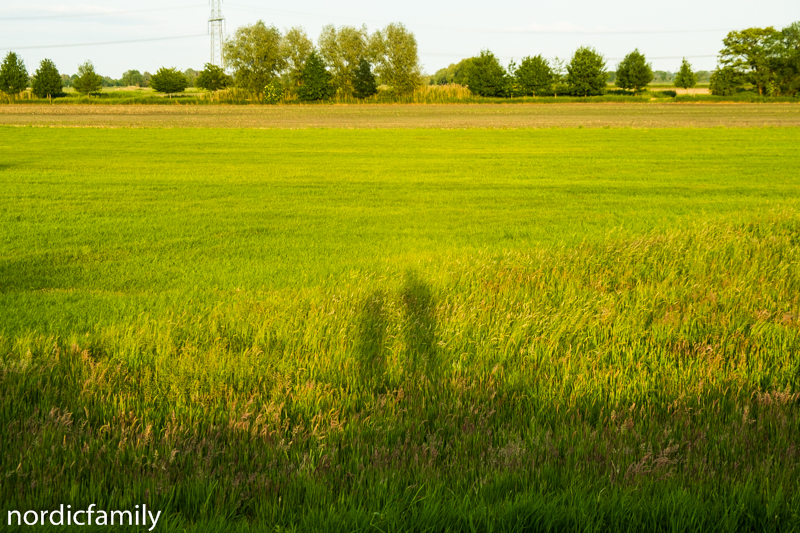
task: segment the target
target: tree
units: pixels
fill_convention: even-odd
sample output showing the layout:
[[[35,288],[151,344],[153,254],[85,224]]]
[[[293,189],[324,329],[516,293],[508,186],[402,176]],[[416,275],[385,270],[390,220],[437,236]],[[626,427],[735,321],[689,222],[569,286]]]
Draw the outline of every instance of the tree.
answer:
[[[566,89],[564,85],[566,81],[566,76],[567,72],[564,60],[560,59],[557,57],[551,61],[551,68],[553,79],[554,97],[556,97],[559,92],[563,93]]]
[[[773,48],[773,62],[776,75],[775,88],[777,93],[785,95],[794,95],[800,93],[800,22],[796,22],[782,30]]]
[[[482,50],[480,55],[473,58],[467,76],[468,85],[471,92],[484,97],[493,97],[502,96],[506,82],[506,72],[495,55],[488,50]]]
[[[681,66],[675,78],[674,83],[675,87],[687,89],[694,87],[697,83],[697,75],[692,71],[691,64],[684,57]]]
[[[17,56],[15,52],[8,52],[0,68],[0,91],[10,96],[14,96],[20,93],[26,89],[29,79],[27,70],[22,59]]]
[[[232,85],[234,80],[220,67],[210,63],[206,63],[204,66],[204,70],[199,73],[195,81],[195,85],[196,87],[210,91],[216,91]]]
[[[723,40],[724,47],[719,54],[719,62],[722,67],[729,67],[736,71],[743,79],[756,87],[759,95],[763,95],[768,84],[775,79],[773,47],[780,38],[780,33],[772,27],[765,28],[751,28],[739,31],[731,31]]]
[[[143,87],[149,87],[152,76],[148,71],[143,72],[144,83]]]
[[[53,95],[61,94],[63,85],[62,78],[52,60],[45,59],[41,61],[39,68],[36,72],[32,84],[32,89],[34,94],[38,97],[51,99]]]
[[[150,84],[153,89],[158,92],[169,94],[171,99],[171,93],[183,92],[188,85],[188,81],[186,77],[182,72],[175,68],[171,68],[161,67],[151,78]]]
[[[570,62],[567,67],[567,73],[566,80],[571,92],[575,95],[591,96],[603,94],[606,86],[607,72],[604,58],[592,48],[586,47],[580,47],[574,54]]]
[[[285,59],[287,64],[286,68],[291,86],[296,86],[300,84],[303,68],[306,61],[314,48],[313,44],[303,29],[299,27],[293,27],[284,36],[281,44],[282,48],[281,54]]]
[[[377,83],[370,64],[366,59],[362,58],[356,71],[354,83],[354,96],[361,99],[369,97],[377,93]]]
[[[473,60],[473,58],[462,59],[459,63],[449,65],[446,69],[441,69],[434,74],[431,81],[433,85],[454,84],[465,85],[468,83],[467,78],[467,73]]]
[[[102,87],[102,77],[97,74],[91,61],[86,61],[85,63],[79,66],[77,75],[73,82],[73,86],[78,93],[86,95],[96,92]]]
[[[710,91],[712,95],[729,96],[735,93],[738,89],[744,85],[744,76],[735,68],[731,66],[719,67],[711,74],[710,81]]]
[[[332,97],[334,93],[332,75],[325,69],[325,64],[320,56],[313,50],[307,59],[306,58],[301,77],[301,84],[297,89],[300,100],[305,101],[312,101],[328,99]]]
[[[400,23],[391,23],[385,29],[375,33],[372,40],[371,49],[376,59],[376,71],[382,83],[392,88],[396,94],[407,94],[411,93],[422,84],[422,73],[418,53],[416,37]]]
[[[191,68],[187,68],[183,73],[184,76],[187,80],[188,87],[194,87],[199,73],[195,70]]]
[[[355,77],[361,59],[373,55],[368,45],[370,44],[366,26],[359,28],[348,26],[343,26],[338,29],[332,25],[326,25],[323,29],[318,41],[319,45],[319,54],[331,70],[333,87],[342,94],[348,96],[353,94]]]
[[[534,57],[524,57],[515,73],[521,92],[525,95],[534,95],[539,96],[552,93],[552,88],[554,80],[553,72],[549,64],[540,54]]]
[[[286,65],[286,61],[281,52],[281,43],[282,39],[280,31],[273,26],[267,27],[261,20],[252,25],[238,28],[234,36],[226,41],[223,51],[226,66],[234,71],[236,85],[255,94],[261,94],[266,86],[279,75]]]
[[[622,89],[632,90],[636,93],[640,92],[652,81],[654,76],[651,65],[646,62],[645,56],[636,49],[627,55],[617,67],[616,73],[615,84]]]
[[[145,84],[144,76],[137,70],[127,70],[123,75],[121,79],[124,86],[136,86],[143,87]]]

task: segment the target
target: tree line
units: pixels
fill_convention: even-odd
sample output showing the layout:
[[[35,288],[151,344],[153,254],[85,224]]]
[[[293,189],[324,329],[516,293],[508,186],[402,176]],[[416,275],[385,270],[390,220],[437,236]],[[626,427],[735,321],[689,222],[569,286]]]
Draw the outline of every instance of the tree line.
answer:
[[[592,96],[605,94],[609,80],[621,89],[640,92],[657,77],[684,88],[694,87],[699,79],[709,82],[712,94],[728,95],[745,90],[749,84],[760,96],[790,96],[800,94],[800,21],[780,30],[769,27],[732,31],[724,38],[717,68],[712,72],[695,72],[685,58],[676,74],[655,70],[638,49],[631,52],[610,72],[603,54],[588,46],[579,47],[569,60],[547,60],[540,55],[524,57],[518,64],[512,60],[505,68],[489,49],[439,71],[426,80],[420,66],[416,38],[403,24],[395,23],[373,33],[365,27],[325,25],[315,45],[301,26],[283,32],[258,20],[255,24],[241,27],[223,44],[224,68],[209,64],[200,72],[163,67],[153,75],[129,69],[119,81],[98,75],[89,60],[72,76],[61,75],[51,60],[43,60],[35,74],[29,77],[23,61],[13,52],[9,52],[0,68],[0,91],[14,96],[30,85],[35,95],[44,98],[59,95],[63,86],[73,86],[79,93],[90,94],[110,85],[151,87],[156,91],[173,94],[194,86],[211,91],[233,87],[262,96],[268,101],[279,101],[288,92],[305,101],[329,99],[334,96],[364,98],[376,94],[379,88],[397,95],[408,94],[425,83],[465,85],[476,95],[490,97],[543,96]]]

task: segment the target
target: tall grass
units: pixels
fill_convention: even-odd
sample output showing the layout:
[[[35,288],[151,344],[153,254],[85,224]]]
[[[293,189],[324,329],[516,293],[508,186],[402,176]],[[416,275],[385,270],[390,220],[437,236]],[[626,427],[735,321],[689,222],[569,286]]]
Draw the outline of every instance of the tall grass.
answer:
[[[792,210],[737,224],[697,224],[685,230],[654,231],[644,235],[611,235],[599,242],[502,253],[458,256],[434,269],[361,274],[335,287],[253,294],[241,291],[205,308],[177,307],[166,316],[142,314],[118,325],[64,337],[35,334],[0,338],[0,395],[3,409],[0,495],[4,509],[46,509],[62,502],[124,508],[140,503],[166,511],[168,527],[223,527],[226,519],[241,529],[281,526],[301,530],[462,531],[485,530],[751,530],[782,531],[800,529],[800,218]]]

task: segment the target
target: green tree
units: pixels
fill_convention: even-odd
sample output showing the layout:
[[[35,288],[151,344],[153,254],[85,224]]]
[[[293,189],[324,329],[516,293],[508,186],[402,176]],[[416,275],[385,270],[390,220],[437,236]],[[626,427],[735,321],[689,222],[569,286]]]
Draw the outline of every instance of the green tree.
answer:
[[[554,78],[553,72],[549,64],[541,55],[531,57],[527,57],[523,58],[515,73],[516,79],[521,91],[525,95],[534,95],[539,96],[552,93]]]
[[[570,62],[567,67],[567,73],[566,80],[570,90],[574,95],[591,96],[603,94],[606,86],[607,74],[605,62],[603,56],[597,53],[595,49],[588,47],[581,47],[574,53]]]
[[[279,75],[286,65],[286,60],[283,56],[281,47],[282,37],[280,31],[273,26],[267,27],[261,20],[252,25],[238,28],[234,36],[226,41],[223,49],[226,66],[234,71],[236,85],[254,94],[261,94],[266,86]]]
[[[29,79],[27,70],[22,59],[18,57],[16,53],[9,51],[0,67],[0,91],[10,96],[14,96],[20,93],[26,89]]]
[[[356,71],[354,83],[354,96],[361,99],[369,97],[377,93],[377,85],[375,76],[372,72],[372,68],[370,64],[366,59],[362,58]]]
[[[646,62],[645,56],[636,49],[627,55],[617,66],[615,84],[619,87],[628,90],[632,90],[636,93],[640,92],[652,81],[654,76],[651,65]]]
[[[690,63],[684,57],[681,66],[675,78],[674,83],[675,87],[687,89],[694,87],[697,83],[697,76],[693,71]]]
[[[73,81],[73,86],[78,93],[86,95],[99,91],[102,86],[102,77],[95,72],[94,67],[90,60],[85,62],[85,63],[79,66],[77,75]]]
[[[187,68],[183,73],[183,74],[187,80],[188,87],[195,87],[196,80],[199,75],[197,71],[191,68]]]
[[[489,50],[482,50],[480,55],[473,58],[467,75],[468,86],[471,92],[480,96],[487,97],[495,97],[503,95],[507,75],[505,70],[500,63],[496,56]]]
[[[445,68],[438,71],[432,76],[431,83],[435,85],[454,84],[465,85],[468,83],[467,78],[467,73],[474,58],[466,58],[456,64],[452,64]]]
[[[775,84],[777,93],[787,95],[794,95],[800,93],[800,22],[796,22],[782,30],[773,48],[773,60],[776,77]]]
[[[759,95],[764,95],[767,85],[775,79],[773,48],[780,35],[772,26],[765,28],[751,28],[739,31],[731,31],[723,40],[724,47],[719,53],[719,62],[722,67],[730,67],[741,75],[745,81],[750,83],[757,88]]]
[[[121,79],[124,86],[136,86],[143,87],[145,83],[144,76],[137,70],[127,70],[123,75]]]
[[[565,84],[567,72],[564,60],[560,59],[557,57],[551,61],[551,69],[553,77],[553,82],[554,96],[557,97],[558,93],[563,93],[568,90]]]
[[[204,70],[199,73],[195,81],[195,85],[196,87],[210,91],[216,91],[230,86],[234,83],[232,79],[221,67],[207,62],[204,66]]]
[[[323,28],[318,41],[319,47],[319,54],[330,69],[333,87],[343,95],[348,96],[353,94],[356,71],[362,58],[367,57],[371,55],[369,38],[366,26],[359,28],[348,26],[343,26],[337,29],[334,25],[328,25]]]
[[[33,92],[37,97],[50,99],[54,96],[62,93],[63,84],[61,76],[52,60],[45,59],[40,62],[40,65],[33,78],[32,87]]]
[[[376,61],[376,71],[382,83],[392,88],[396,94],[409,94],[422,85],[422,72],[419,60],[417,42],[415,36],[402,23],[392,23],[382,30],[374,34],[371,43],[370,49]]]
[[[162,67],[151,77],[150,86],[156,91],[170,95],[174,93],[183,92],[188,85],[188,81],[186,77],[182,72],[175,68],[170,68]]]
[[[282,55],[286,61],[286,68],[289,80],[290,86],[297,86],[300,84],[304,65],[309,56],[314,49],[313,43],[302,28],[298,27],[293,27],[284,36],[281,44],[282,48]]]
[[[297,89],[300,100],[305,101],[310,101],[323,100],[331,98],[335,92],[332,76],[326,69],[325,64],[320,56],[313,50],[306,60],[303,69],[301,77],[301,84]]]
[[[744,77],[737,69],[731,66],[718,67],[711,75],[710,80],[710,91],[712,95],[729,96],[737,92],[737,90],[743,86],[745,82]]]

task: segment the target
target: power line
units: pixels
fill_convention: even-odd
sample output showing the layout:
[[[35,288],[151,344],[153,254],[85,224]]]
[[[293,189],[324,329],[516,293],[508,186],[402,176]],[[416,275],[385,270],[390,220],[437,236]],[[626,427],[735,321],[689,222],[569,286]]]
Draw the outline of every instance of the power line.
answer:
[[[105,16],[112,16],[141,13],[182,9],[193,7],[201,7],[205,4],[190,4],[182,6],[175,6],[137,10],[115,11],[91,13],[70,13],[46,15],[30,15],[22,16],[0,17],[0,22],[9,21],[32,20],[60,19],[67,18],[91,18]]]
[[[94,46],[124,44],[173,40],[185,39],[201,37],[208,37],[207,33],[189,35],[162,37],[156,38],[123,40],[85,43],[52,44],[48,45],[18,46],[0,47],[0,50],[15,50],[36,49]]]
[[[434,25],[423,23],[413,23],[413,27],[424,27],[472,33],[483,33],[533,35],[540,34],[555,35],[559,34],[568,35],[625,35],[709,33],[729,32],[732,28],[702,29],[677,29],[655,30],[543,30],[477,28]],[[343,20],[362,20],[350,17],[328,16],[287,10],[263,8],[244,4],[234,3],[227,7],[237,10],[260,13],[272,13],[284,15],[294,15],[319,20],[328,20],[332,18]]]

